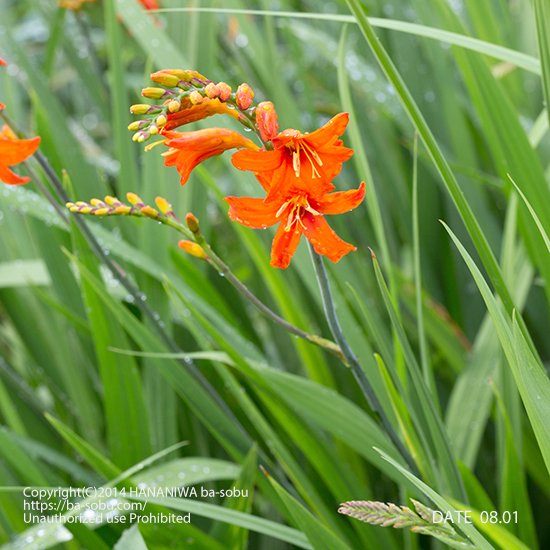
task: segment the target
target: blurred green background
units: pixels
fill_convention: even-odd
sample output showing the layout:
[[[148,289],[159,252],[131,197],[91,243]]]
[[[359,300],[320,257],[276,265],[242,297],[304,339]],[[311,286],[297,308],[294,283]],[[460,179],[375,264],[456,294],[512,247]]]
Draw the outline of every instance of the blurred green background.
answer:
[[[232,168],[229,153],[197,167],[184,189],[174,168],[165,168],[158,148],[148,153],[131,141],[129,104],[138,103],[152,71],[165,68],[193,68],[215,81],[251,84],[257,99],[274,101],[281,126],[313,131],[339,111],[350,111],[351,121],[343,140],[356,151],[335,182],[341,191],[367,181],[367,198],[355,212],[329,220],[336,232],[359,249],[329,268],[341,323],[387,414],[416,460],[428,490],[407,475],[397,451],[376,422],[349,372],[336,358],[288,334],[262,316],[215,272],[177,249],[178,235],[150,220],[116,219],[86,220],[104,254],[98,256],[69,217],[61,218],[36,184],[0,190],[0,486],[0,540],[9,548],[95,548],[124,547],[175,548],[442,548],[451,544],[401,530],[370,526],[337,514],[338,504],[354,499],[410,505],[410,496],[432,508],[457,507],[480,511],[518,511],[518,522],[482,523],[458,533],[477,548],[545,548],[549,546],[550,389],[546,372],[550,355],[550,218],[548,117],[544,90],[550,90],[550,11],[544,0],[380,0],[337,2],[286,0],[271,2],[160,1],[163,11],[148,14],[136,0],[92,2],[76,12],[58,8],[56,1],[1,0],[0,55],[10,63],[0,74],[0,98],[17,130],[42,137],[41,148],[73,201],[136,192],[150,205],[158,194],[168,198],[180,218],[192,210],[210,244],[249,288],[284,318],[309,331],[330,337],[307,248],[303,242],[288,271],[268,267],[272,230],[252,231],[228,220],[224,195],[260,196],[254,176]],[[148,510],[192,512],[192,525],[140,526],[139,531],[105,521],[98,525],[26,526],[20,486],[101,486],[124,473],[126,486],[195,486],[249,489],[248,499],[157,499]],[[132,295],[107,267],[113,261],[140,292]],[[56,195],[42,167],[34,160],[28,164],[45,189]],[[382,272],[376,274],[369,247],[375,252]],[[373,41],[367,13],[383,47]],[[259,463],[273,476],[272,484],[258,469]],[[215,117],[193,127],[215,126]]]

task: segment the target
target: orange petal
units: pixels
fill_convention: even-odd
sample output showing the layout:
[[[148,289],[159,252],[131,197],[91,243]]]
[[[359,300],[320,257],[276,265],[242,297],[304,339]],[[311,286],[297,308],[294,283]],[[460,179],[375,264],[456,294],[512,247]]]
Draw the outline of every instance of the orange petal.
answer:
[[[11,166],[19,163],[23,161],[34,153],[38,147],[40,142],[40,137],[36,137],[29,139],[14,139],[6,136],[11,130],[6,126],[4,126],[0,135],[0,163],[5,166]]]
[[[258,149],[257,145],[237,132],[222,128],[210,128],[191,132],[182,132],[168,131],[163,134],[168,138],[164,143],[170,149],[163,154],[166,166],[175,166],[180,174],[182,185],[186,183],[192,170],[199,164],[210,157],[218,155],[229,149],[242,148]]]
[[[0,182],[2,182],[11,185],[19,185],[28,183],[31,179],[28,177],[23,177],[19,176],[12,171],[8,168],[0,165]]]
[[[365,194],[365,183],[361,181],[360,188],[347,191],[331,193],[327,194],[313,203],[313,208],[324,214],[341,214],[352,210],[358,206],[363,201]]]
[[[302,232],[302,228],[299,224],[295,224],[290,231],[285,231],[285,220],[283,220],[277,231],[272,244],[271,257],[270,265],[277,268],[286,269],[289,265],[299,243]]]
[[[278,205],[269,205],[265,203],[263,199],[246,197],[241,198],[230,196],[224,199],[230,206],[228,214],[231,219],[249,227],[256,228],[265,228],[275,224],[279,221],[276,216],[278,209]]]
[[[340,239],[327,223],[323,216],[316,216],[307,212],[302,219],[304,226],[304,233],[313,246],[315,251],[319,254],[328,257],[331,261],[338,262],[343,256],[352,251],[356,250],[356,247]]]
[[[261,172],[273,170],[279,167],[283,159],[283,154],[279,151],[266,151],[262,150],[256,151],[247,151],[245,150],[236,152],[232,157],[232,162],[235,167],[241,170],[249,170],[255,172]]]
[[[345,112],[336,115],[323,126],[319,129],[309,134],[302,135],[302,138],[311,146],[316,149],[322,147],[335,138],[342,135],[345,131],[349,120],[349,114]]]

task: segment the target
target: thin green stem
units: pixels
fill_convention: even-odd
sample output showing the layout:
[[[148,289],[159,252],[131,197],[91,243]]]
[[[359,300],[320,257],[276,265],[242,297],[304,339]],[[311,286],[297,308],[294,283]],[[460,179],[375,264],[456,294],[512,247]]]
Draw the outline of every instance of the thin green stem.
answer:
[[[112,261],[102,248],[83,219],[76,216],[73,219],[94,252],[100,260],[133,298],[136,304],[155,329],[166,346],[176,354],[182,351],[173,339],[166,333],[158,315],[145,302],[143,293],[133,285],[126,273],[119,265]],[[205,390],[228,417],[232,419],[239,431],[248,439],[248,434],[242,425],[215,389],[190,360],[177,359],[190,373]],[[65,203],[69,200],[62,183],[44,155],[38,149],[34,156],[44,171],[60,199]]]
[[[357,357],[351,348],[342,330],[336,311],[329,280],[322,257],[316,253],[310,244],[310,251],[323,303],[325,313],[328,324],[335,340],[340,347],[344,356],[346,365],[350,368],[355,379],[363,393],[370,407],[378,416],[388,435],[413,473],[418,476],[418,470],[412,457],[399,437],[382,407],[376,395],[372,386],[359,362]]]
[[[159,221],[175,229],[187,237],[192,239],[204,249],[207,256],[206,260],[218,273],[222,274],[229,283],[246,299],[267,317],[290,333],[323,348],[337,356],[340,360],[344,361],[344,356],[340,347],[332,341],[311,333],[305,331],[289,322],[280,316],[259,299],[242,281],[236,277],[229,267],[212,249],[200,232],[194,233],[180,223],[177,219],[171,217],[167,217]]]

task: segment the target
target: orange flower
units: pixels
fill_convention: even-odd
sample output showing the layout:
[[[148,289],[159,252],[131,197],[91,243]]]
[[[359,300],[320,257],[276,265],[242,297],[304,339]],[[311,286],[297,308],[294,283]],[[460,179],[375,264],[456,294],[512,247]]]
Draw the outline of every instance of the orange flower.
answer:
[[[180,110],[176,112],[167,114],[167,121],[164,126],[164,130],[171,130],[186,124],[200,120],[218,114],[226,114],[238,119],[239,115],[238,111],[229,107],[226,103],[222,102],[216,98],[215,99],[203,98],[201,102],[197,104],[192,104],[188,97],[182,99]]]
[[[26,184],[31,179],[27,177],[21,177],[14,173],[9,167],[21,163],[35,152],[40,142],[40,137],[35,137],[31,139],[19,139],[7,125],[4,125],[0,133],[0,181],[12,185]]]
[[[159,9],[159,5],[157,1],[155,0],[140,0],[141,3],[143,7],[147,10],[154,10]]]
[[[180,174],[182,186],[186,183],[192,170],[201,162],[213,156],[218,155],[227,150],[235,148],[260,149],[250,140],[232,130],[221,128],[209,128],[201,130],[189,132],[166,131],[163,135],[168,138],[163,143],[171,148],[163,154],[166,166],[175,166]]]
[[[303,134],[293,129],[287,129],[272,138],[273,150],[239,151],[233,155],[232,162],[237,169],[253,171],[268,193],[265,202],[277,201],[281,193],[290,195],[303,194],[315,198],[322,197],[334,188],[332,181],[340,171],[343,163],[352,156],[353,150],[345,147],[339,138],[344,132],[350,116],[346,113],[340,113],[334,117],[321,128],[311,133]],[[271,135],[275,123],[272,114],[269,118],[257,117],[257,121],[261,135]],[[269,122],[270,126],[265,128],[261,125]]]
[[[345,213],[357,207],[365,197],[365,184],[361,183],[358,189],[342,192],[311,194],[306,190],[284,194],[280,193],[275,194],[270,202],[257,198],[246,198],[229,197],[225,199],[230,205],[229,218],[251,228],[265,228],[278,223],[280,224],[273,241],[271,253],[271,266],[284,269],[288,267],[303,232],[313,246],[316,252],[327,257],[335,263],[349,252],[356,250],[356,247],[340,239],[330,227],[324,217],[326,215]]]

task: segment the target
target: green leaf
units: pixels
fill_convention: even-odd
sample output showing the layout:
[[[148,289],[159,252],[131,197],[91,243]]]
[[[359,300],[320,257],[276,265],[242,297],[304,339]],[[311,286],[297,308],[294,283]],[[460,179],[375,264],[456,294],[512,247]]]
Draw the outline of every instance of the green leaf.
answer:
[[[483,298],[488,309],[521,397],[546,464],[548,471],[550,471],[550,424],[548,420],[550,416],[550,381],[539,359],[534,356],[514,316],[512,324],[507,320],[478,268],[459,240],[445,223],[441,222],[451,237],[469,269]]]
[[[114,550],[147,550],[147,546],[140,532],[137,523],[131,527],[123,532],[122,536],[120,538],[114,546]]]
[[[270,482],[284,503],[295,522],[306,535],[314,550],[350,550],[348,546],[313,515],[272,478],[268,476]]]

